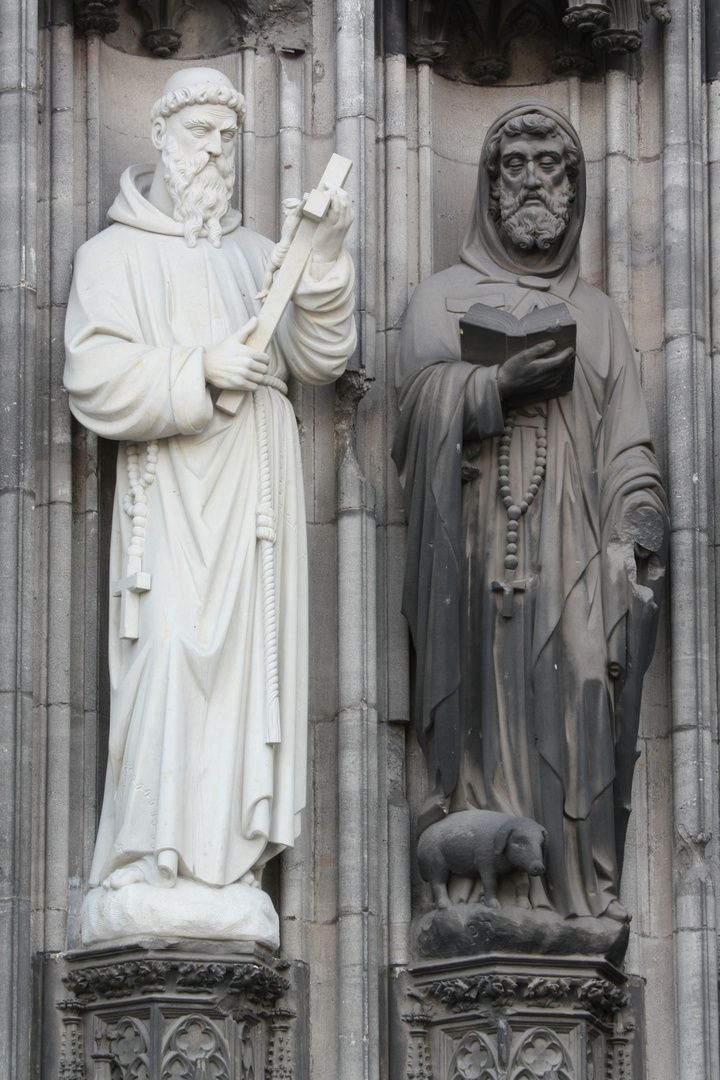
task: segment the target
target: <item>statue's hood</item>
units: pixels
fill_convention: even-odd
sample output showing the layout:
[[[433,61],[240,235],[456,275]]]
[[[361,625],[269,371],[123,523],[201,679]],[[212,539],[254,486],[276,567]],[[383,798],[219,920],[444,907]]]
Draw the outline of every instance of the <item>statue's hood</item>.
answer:
[[[578,134],[567,118],[553,106],[539,98],[524,98],[503,112],[488,130],[481,155],[475,199],[472,214],[460,253],[461,260],[493,280],[530,276],[542,278],[558,278],[566,272],[576,280],[578,272],[577,247],[585,213],[586,185],[585,161]],[[486,148],[489,142],[502,126],[513,117],[530,112],[539,113],[552,119],[572,141],[579,153],[576,193],[569,222],[558,251],[548,255],[547,264],[531,267],[514,259],[503,245],[494,222],[490,216],[490,178],[483,165]]]
[[[121,176],[119,193],[109,210],[107,216],[109,221],[128,225],[142,230],[166,235],[183,236],[183,225],[169,217],[148,201],[146,197],[151,185],[155,170],[155,165],[138,165],[129,167]],[[234,231],[241,223],[241,214],[236,210],[230,208],[221,221],[221,229],[223,234]],[[204,231],[199,235],[206,235]]]

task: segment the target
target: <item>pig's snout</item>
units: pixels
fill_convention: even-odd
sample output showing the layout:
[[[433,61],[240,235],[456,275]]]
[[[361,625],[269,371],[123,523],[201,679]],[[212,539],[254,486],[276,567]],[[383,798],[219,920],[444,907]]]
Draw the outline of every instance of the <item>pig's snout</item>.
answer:
[[[507,852],[511,864],[533,876],[539,876],[545,872],[544,860],[542,854],[542,835],[536,839],[522,835],[516,835],[512,839]]]

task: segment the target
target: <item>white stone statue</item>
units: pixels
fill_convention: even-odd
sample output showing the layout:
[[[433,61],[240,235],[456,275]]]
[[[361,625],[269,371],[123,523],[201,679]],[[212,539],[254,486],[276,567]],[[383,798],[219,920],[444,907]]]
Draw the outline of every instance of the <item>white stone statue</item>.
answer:
[[[256,299],[274,244],[240,225],[240,214],[231,208],[237,131],[244,117],[244,99],[219,71],[193,67],[173,74],[152,110],[152,141],[162,158],[155,167],[129,167],[108,215],[112,225],[79,249],[67,314],[65,383],[74,415],[93,432],[119,442],[111,556],[110,634],[111,722],[105,795],[83,919],[85,944],[106,940],[187,937],[278,942],[277,915],[260,887],[262,868],[273,855],[295,842],[305,799],[307,700],[307,566],[305,516],[297,423],[286,393],[289,374],[310,386],[339,378],[355,346],[352,262],[342,243],[352,218],[347,193],[333,190],[327,219],[317,227],[310,260],[266,355],[246,345],[262,301]],[[234,416],[214,406],[221,389],[242,390],[240,406]],[[271,548],[273,583],[270,595],[260,553]]]

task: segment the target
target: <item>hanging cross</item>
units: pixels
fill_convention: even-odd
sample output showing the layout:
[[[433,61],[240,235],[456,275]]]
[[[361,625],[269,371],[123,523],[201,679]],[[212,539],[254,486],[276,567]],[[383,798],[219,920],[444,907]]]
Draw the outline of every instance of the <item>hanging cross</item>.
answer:
[[[113,595],[121,597],[120,629],[119,635],[121,639],[137,640],[139,634],[139,606],[140,594],[150,590],[152,582],[152,575],[142,570],[141,558],[137,556],[128,556],[126,577],[114,582]]]
[[[501,615],[506,618],[512,618],[514,613],[514,592],[524,592],[526,588],[525,579],[514,580],[514,569],[505,569],[505,581],[492,580],[492,590],[496,592],[500,592],[504,593],[501,611]]]

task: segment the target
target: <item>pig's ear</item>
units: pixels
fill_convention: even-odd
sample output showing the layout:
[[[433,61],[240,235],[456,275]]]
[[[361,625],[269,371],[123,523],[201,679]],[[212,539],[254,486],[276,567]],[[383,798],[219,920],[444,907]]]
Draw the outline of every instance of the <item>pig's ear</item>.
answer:
[[[515,823],[512,819],[501,825],[495,834],[493,844],[493,850],[495,854],[501,854],[505,848],[515,827]]]
[[[544,861],[547,855],[548,841],[548,834],[547,830],[543,826],[542,831],[542,837],[541,848]]]

